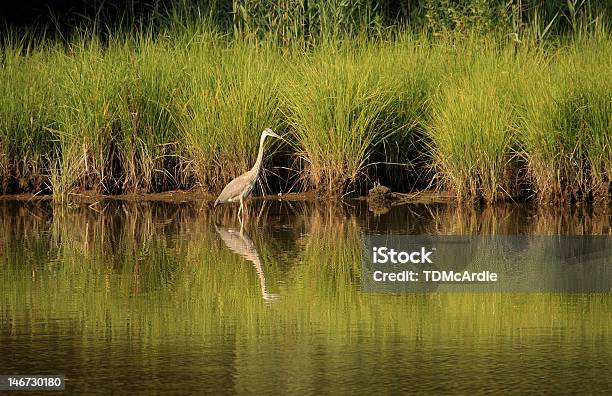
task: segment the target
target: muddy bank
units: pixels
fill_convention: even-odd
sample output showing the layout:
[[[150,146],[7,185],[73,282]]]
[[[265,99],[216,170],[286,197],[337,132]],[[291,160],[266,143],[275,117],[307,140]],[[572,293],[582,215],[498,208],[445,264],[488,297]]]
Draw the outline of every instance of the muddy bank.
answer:
[[[212,204],[216,198],[215,194],[203,191],[185,191],[178,190],[158,193],[134,193],[115,195],[106,195],[93,192],[74,193],[69,195],[69,202],[77,204],[93,204],[104,201],[143,202],[165,202],[170,203],[193,202],[203,202],[208,204]],[[306,192],[308,193],[296,193],[280,194],[252,197],[251,199],[283,200],[288,201],[301,201],[316,200],[315,193]],[[53,195],[45,195],[26,193],[14,194],[0,195],[0,201],[20,201],[24,202],[49,201],[53,201]]]
[[[346,196],[342,198],[326,195],[319,195],[316,191],[283,193],[249,197],[250,200],[304,201],[318,201],[322,202],[341,201],[365,201],[374,213],[386,213],[391,207],[407,204],[430,204],[443,203],[448,204],[455,203],[462,204],[461,206],[479,206],[483,204],[476,201],[458,201],[456,196],[450,191],[425,190],[408,193],[396,192],[385,186],[376,186],[368,191],[366,195],[358,196]],[[158,193],[131,193],[110,195],[89,191],[69,194],[68,202],[72,204],[93,204],[105,201],[134,202],[165,202],[169,203],[200,202],[212,205],[217,196],[216,193],[200,190],[187,191],[183,190],[175,190]],[[45,201],[53,201],[54,197],[50,194],[18,193],[20,194],[0,194],[0,201],[38,202]],[[586,206],[581,202],[564,202],[562,206]],[[601,207],[608,206],[606,202],[595,202],[590,206]],[[531,201],[508,201],[514,203],[527,203]],[[554,206],[540,203],[543,208]]]
[[[198,202],[211,205],[218,195],[204,191],[187,191],[178,190],[159,193],[135,193],[116,195],[105,195],[94,192],[87,192],[70,194],[69,199],[70,204],[85,204],[90,205],[106,201],[133,202],[162,202],[171,203]],[[454,196],[448,192],[442,191],[423,191],[411,193],[400,193],[389,190],[383,198],[370,190],[369,195],[361,196],[345,197],[346,201],[354,200],[365,201],[374,213],[383,213],[392,207],[410,203],[428,204],[435,203],[451,203],[455,201]],[[298,193],[274,194],[251,197],[252,200],[301,201],[317,201],[326,202],[339,200],[334,198],[318,196],[315,191]],[[39,202],[53,200],[53,195],[45,195],[26,193],[14,194],[0,195],[0,201]]]
[[[295,201],[319,202],[323,203],[361,201],[365,202],[370,211],[378,215],[385,214],[394,207],[409,204],[455,204],[461,207],[475,207],[502,206],[506,203],[515,204],[535,204],[543,210],[555,208],[586,207],[592,207],[598,212],[607,211],[610,207],[610,200],[595,201],[588,203],[580,202],[564,201],[558,204],[551,204],[529,200],[500,200],[494,205],[475,200],[467,201],[459,200],[451,191],[427,190],[405,193],[394,191],[385,186],[377,185],[364,195],[358,196],[345,196],[340,198],[333,196],[319,194],[315,191],[282,193],[250,197],[249,200],[284,201],[290,202]],[[146,202],[183,203],[199,203],[212,206],[218,194],[202,190],[175,190],[158,193],[131,193],[112,195],[101,194],[94,191],[86,191],[79,193],[71,193],[64,204],[93,205],[103,202],[131,202],[135,203]],[[55,197],[51,194],[44,194],[22,193],[18,194],[0,194],[0,202],[34,202],[53,201]]]

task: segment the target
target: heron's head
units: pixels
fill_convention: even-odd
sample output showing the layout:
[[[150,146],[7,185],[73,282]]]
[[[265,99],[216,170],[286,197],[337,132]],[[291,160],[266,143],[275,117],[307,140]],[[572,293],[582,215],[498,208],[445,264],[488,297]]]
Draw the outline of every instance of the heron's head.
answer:
[[[266,136],[271,136],[276,138],[283,139],[280,136],[275,133],[272,129],[268,128],[266,128],[265,130],[264,128],[263,135]]]

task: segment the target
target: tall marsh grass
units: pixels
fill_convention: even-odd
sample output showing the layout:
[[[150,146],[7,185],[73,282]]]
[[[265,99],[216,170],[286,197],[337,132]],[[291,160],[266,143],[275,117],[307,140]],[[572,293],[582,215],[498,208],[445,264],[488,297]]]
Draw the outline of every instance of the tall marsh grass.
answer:
[[[524,152],[533,181],[535,191],[541,201],[570,200],[608,199],[612,148],[611,141],[612,125],[612,65],[611,60],[612,48],[608,42],[588,42],[581,45],[559,50],[534,85],[525,108],[522,139]]]
[[[284,128],[279,104],[281,87],[285,77],[285,60],[276,48],[252,46],[246,43],[237,43],[229,47],[223,48],[201,46],[188,54],[185,77],[191,84],[186,84],[183,111],[180,115],[180,126],[185,142],[195,180],[208,189],[218,189],[235,177],[251,168],[256,159],[260,134],[267,126],[276,130]]]
[[[298,146],[297,154],[304,164],[304,181],[309,186],[333,193],[341,193],[354,187],[355,183],[367,175],[367,167],[373,154],[391,141],[404,142],[415,137],[414,130],[422,121],[427,96],[425,76],[416,66],[421,53],[413,48],[405,52],[391,46],[371,46],[366,43],[362,48],[346,47],[323,47],[295,69],[296,78],[291,81],[285,94],[288,121]]]
[[[56,150],[56,141],[48,130],[53,124],[53,110],[55,106],[54,90],[47,65],[50,52],[31,48],[15,43],[14,45],[3,49],[0,78],[0,193],[9,193],[22,190],[40,191],[48,188],[49,177],[48,171]]]
[[[59,143],[59,163],[53,178],[53,190],[61,196],[65,196],[76,188],[101,192],[108,192],[108,187],[113,177],[112,166],[116,160],[113,146],[119,139],[121,113],[123,109],[123,98],[128,94],[129,76],[126,72],[129,52],[118,46],[111,45],[107,48],[102,48],[102,43],[94,39],[82,39],[70,46],[66,53],[56,52],[51,67],[61,70],[54,81],[59,102],[57,107],[55,137]]]
[[[509,48],[500,50],[483,45],[478,47],[461,47],[454,53],[454,57],[465,56],[463,65],[449,71],[435,101],[431,122],[427,130],[431,144],[432,162],[444,187],[454,192],[458,199],[481,199],[490,203],[500,199],[511,197],[517,193],[515,182],[519,166],[516,160],[518,122],[523,95],[530,87],[530,72],[540,67],[537,54],[527,52],[518,54]]]
[[[129,76],[129,91],[122,99],[122,110],[120,118],[121,133],[117,143],[117,150],[120,156],[118,163],[121,169],[120,191],[134,192],[139,191],[154,191],[167,188],[180,188],[189,183],[186,179],[184,149],[179,143],[182,137],[179,120],[177,115],[182,109],[182,92],[185,88],[186,67],[181,64],[181,60],[187,56],[184,50],[167,42],[154,42],[150,36],[144,35],[137,43],[138,51],[132,54],[125,71]]]
[[[611,127],[612,47],[609,35],[601,32],[547,46],[538,41],[463,36],[445,35],[436,38],[405,32],[375,38],[359,35],[323,42],[311,48],[300,45],[279,45],[277,38],[259,39],[254,36],[225,37],[203,25],[189,24],[159,32],[122,33],[102,39],[87,31],[67,43],[46,42],[35,46],[4,41],[0,66],[0,188],[5,192],[53,193],[60,200],[88,189],[105,194],[152,192],[199,187],[217,193],[232,178],[249,169],[255,160],[260,132],[268,126],[284,134],[289,154],[274,164],[288,169],[302,181],[298,188],[316,190],[333,195],[363,191],[381,178],[395,190],[406,191],[427,185],[453,191],[458,198],[491,202],[535,196],[542,201],[608,199],[612,169]]]

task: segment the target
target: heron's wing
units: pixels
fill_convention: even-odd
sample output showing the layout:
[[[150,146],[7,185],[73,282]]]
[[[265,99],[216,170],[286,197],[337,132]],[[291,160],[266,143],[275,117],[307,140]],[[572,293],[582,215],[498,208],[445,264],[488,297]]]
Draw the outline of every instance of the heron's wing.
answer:
[[[249,171],[237,177],[228,183],[219,195],[216,201],[218,203],[222,203],[227,201],[233,198],[239,198],[243,191],[251,186],[254,182],[254,172]]]

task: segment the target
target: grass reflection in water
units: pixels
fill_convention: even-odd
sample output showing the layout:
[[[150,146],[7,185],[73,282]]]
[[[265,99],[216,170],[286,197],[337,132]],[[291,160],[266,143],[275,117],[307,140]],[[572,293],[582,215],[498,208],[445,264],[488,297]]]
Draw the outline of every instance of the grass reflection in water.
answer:
[[[360,290],[360,265],[363,233],[376,232],[439,234],[610,234],[610,215],[579,210],[559,215],[515,205],[474,211],[448,206],[419,205],[394,209],[384,216],[373,216],[359,203],[337,206],[295,202],[281,203],[255,201],[251,210],[263,213],[257,221],[253,216],[241,236],[234,208],[222,208],[215,213],[196,205],[104,203],[95,209],[60,209],[42,204],[0,203],[0,353],[0,372],[32,372],[59,366],[78,390],[115,388],[96,379],[111,372],[137,372],[159,381],[153,388],[171,390],[172,378],[185,386],[197,384],[236,392],[350,390],[405,389],[446,392],[488,391],[514,386],[527,391],[540,379],[554,377],[542,390],[566,392],[584,390],[586,380],[596,389],[611,385],[612,331],[611,299],[609,294],[417,294],[395,295],[364,294]],[[150,383],[135,381],[124,389],[147,390]]]

